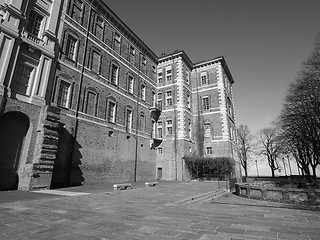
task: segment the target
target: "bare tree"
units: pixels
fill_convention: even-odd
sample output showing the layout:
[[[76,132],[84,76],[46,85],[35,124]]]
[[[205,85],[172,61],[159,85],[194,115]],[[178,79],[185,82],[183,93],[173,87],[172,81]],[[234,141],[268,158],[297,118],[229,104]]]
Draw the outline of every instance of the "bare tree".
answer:
[[[248,175],[249,155],[252,151],[253,145],[253,140],[254,138],[250,131],[248,126],[246,125],[240,125],[237,129],[237,151],[238,155],[241,165],[243,168],[245,173],[245,177],[249,176]]]
[[[273,178],[275,175],[275,170],[279,169],[278,159],[279,155],[283,152],[283,145],[277,128],[275,127],[271,127],[273,128],[267,128],[263,129],[259,132],[258,141],[259,145],[260,143],[260,154],[266,155],[268,162]]]
[[[310,180],[310,172],[309,168],[311,167],[313,177],[316,178],[316,169],[320,162],[320,81],[320,34],[317,39],[314,51],[304,64],[304,68],[298,75],[296,81],[290,84],[282,111],[279,118],[280,126],[282,130],[284,138],[289,144],[290,150],[297,161],[299,167],[304,175],[306,175]]]

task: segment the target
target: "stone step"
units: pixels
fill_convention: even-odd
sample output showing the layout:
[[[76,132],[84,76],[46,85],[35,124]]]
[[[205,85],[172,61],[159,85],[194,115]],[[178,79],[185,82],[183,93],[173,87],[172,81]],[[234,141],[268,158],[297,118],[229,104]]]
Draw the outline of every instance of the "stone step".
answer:
[[[209,201],[219,196],[226,194],[228,192],[224,189],[218,189],[211,192],[209,192],[199,195],[190,197],[181,201],[174,203],[177,204],[191,204],[204,202]]]

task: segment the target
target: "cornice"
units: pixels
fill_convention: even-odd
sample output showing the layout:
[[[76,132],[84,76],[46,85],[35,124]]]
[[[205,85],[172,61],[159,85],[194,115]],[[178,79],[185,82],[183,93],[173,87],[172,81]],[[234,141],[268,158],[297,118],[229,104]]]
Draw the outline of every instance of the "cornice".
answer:
[[[87,4],[92,4],[92,7],[98,12],[106,18],[123,34],[129,39],[137,46],[139,47],[142,52],[146,55],[153,61],[158,64],[158,58],[156,54],[134,33],[113,11],[101,0],[92,0]]]
[[[169,61],[179,57],[182,57],[183,60],[192,71],[193,64],[189,57],[187,55],[184,51],[185,50],[177,50],[174,52],[169,54],[163,55],[160,57],[159,58],[159,63],[166,61]]]

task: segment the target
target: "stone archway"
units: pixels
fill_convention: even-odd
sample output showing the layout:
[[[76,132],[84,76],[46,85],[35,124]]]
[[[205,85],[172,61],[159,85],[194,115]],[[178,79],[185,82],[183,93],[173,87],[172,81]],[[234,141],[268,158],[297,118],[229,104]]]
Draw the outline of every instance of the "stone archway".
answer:
[[[1,116],[0,117],[0,190],[16,190],[18,187],[18,170],[21,154],[23,147],[25,137],[29,128],[29,118],[25,115],[19,112],[8,112]]]

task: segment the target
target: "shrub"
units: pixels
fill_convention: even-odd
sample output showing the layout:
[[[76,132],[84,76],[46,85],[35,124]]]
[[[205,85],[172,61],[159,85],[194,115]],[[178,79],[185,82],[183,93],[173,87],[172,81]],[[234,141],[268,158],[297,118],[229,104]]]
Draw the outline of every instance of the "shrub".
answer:
[[[191,156],[188,156],[184,157],[186,167],[191,175],[192,179],[214,179],[223,180],[233,172],[234,166],[234,160],[230,158],[226,157],[209,157]]]

